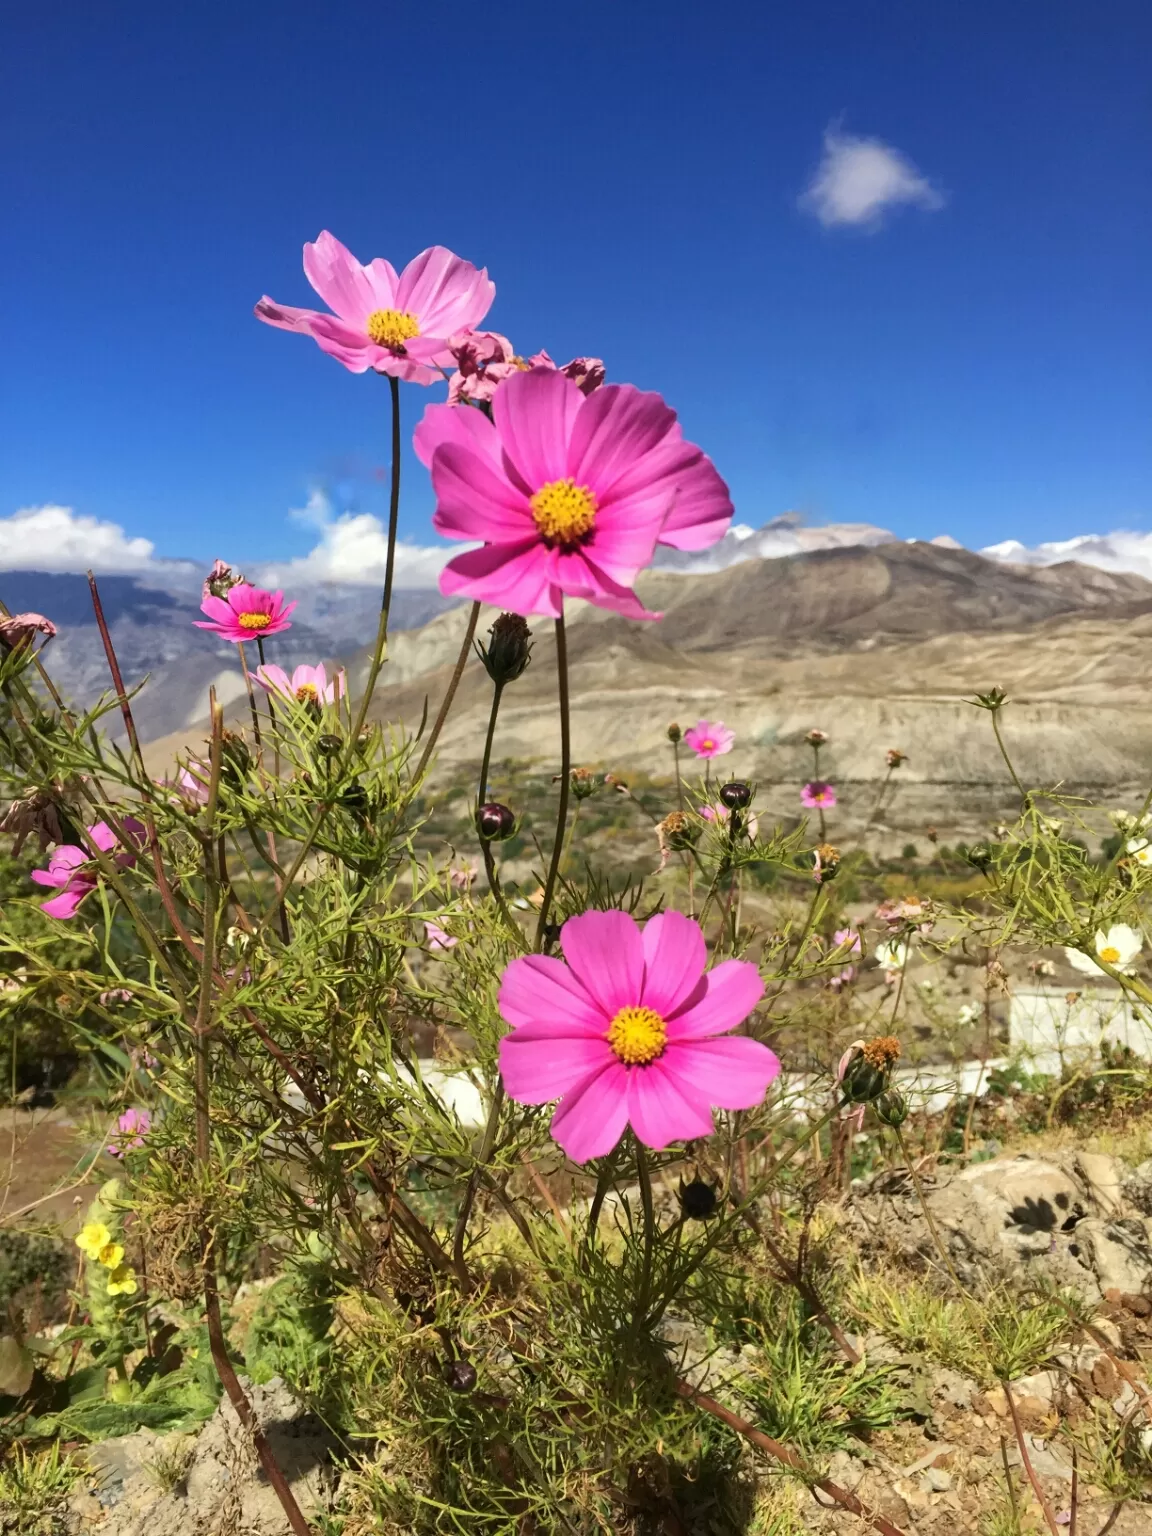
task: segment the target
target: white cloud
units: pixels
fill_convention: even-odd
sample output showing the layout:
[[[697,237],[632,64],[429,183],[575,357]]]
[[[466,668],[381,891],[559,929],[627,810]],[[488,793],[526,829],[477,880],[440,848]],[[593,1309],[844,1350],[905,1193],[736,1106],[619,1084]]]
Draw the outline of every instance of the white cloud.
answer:
[[[322,490],[312,490],[306,507],[291,511],[292,520],[317,528],[321,541],[304,557],[257,567],[257,578],[268,585],[284,586],[296,583],[337,582],[358,585],[379,585],[383,580],[387,555],[387,535],[384,523],[372,514],[347,512],[335,517],[330,501]],[[401,541],[396,547],[395,582],[396,588],[421,589],[436,588],[441,570],[452,556],[469,546],[456,544],[423,546]]]
[[[129,538],[120,525],[77,514],[72,508],[47,504],[18,510],[9,518],[0,518],[0,569],[55,572],[81,572],[90,569],[100,573],[154,572],[160,564],[154,557],[154,545],[145,538]]]
[[[1110,533],[1081,535],[1064,540],[1043,542],[1034,546],[1027,546],[1020,541],[1011,539],[983,548],[978,552],[988,558],[1017,564],[1048,565],[1066,561],[1075,561],[1110,571],[1135,573],[1152,581],[1152,533],[1118,530]]]
[[[827,227],[847,225],[878,228],[885,210],[903,204],[913,204],[930,211],[943,207],[944,197],[900,151],[878,140],[848,135],[831,126],[824,136],[824,156],[799,204]]]
[[[661,568],[690,573],[715,572],[749,560],[781,557],[814,550],[863,545],[870,546],[894,541],[894,535],[869,523],[833,523],[816,526],[806,526],[800,513],[788,512],[777,517],[758,529],[746,524],[734,523],[718,544],[699,552],[680,552],[659,546],[654,564]]]

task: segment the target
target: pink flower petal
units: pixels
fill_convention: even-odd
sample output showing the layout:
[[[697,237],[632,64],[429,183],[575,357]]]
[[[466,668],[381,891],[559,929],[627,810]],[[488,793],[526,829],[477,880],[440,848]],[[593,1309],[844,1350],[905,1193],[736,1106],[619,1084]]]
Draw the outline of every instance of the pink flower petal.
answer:
[[[645,393],[630,385],[608,385],[587,397],[572,430],[566,473],[579,483],[588,483],[600,497],[607,499],[620,476],[628,474],[645,479],[645,457],[662,442],[677,422],[675,412],[655,393]]]
[[[504,973],[497,1003],[502,1017],[515,1028],[519,1039],[594,1037],[605,1038],[611,1019],[588,993],[572,970],[556,957],[534,955],[519,957],[510,963]]]
[[[589,911],[568,920],[561,929],[560,943],[569,965],[587,991],[603,1009],[609,1022],[622,1007],[639,1005],[644,983],[644,951],[639,928],[631,916],[621,911],[608,911]]]
[[[325,229],[313,243],[304,245],[303,267],[310,284],[334,313],[343,319],[360,325],[374,309],[393,307],[386,302],[380,303],[377,294],[379,283],[374,281],[346,247]]]
[[[561,612],[561,593],[551,580],[552,563],[546,550],[536,538],[517,544],[488,545],[481,549],[467,551],[453,558],[441,572],[440,591],[447,596],[462,594],[524,616],[558,617]]]
[[[695,1093],[709,1103],[728,1109],[744,1109],[753,1107],[762,1101],[769,1085],[779,1075],[780,1063],[775,1054],[766,1046],[745,1036],[727,1036],[721,1038],[701,1039],[683,1043],[669,1043],[659,1060],[660,1064],[685,1093]]]
[[[67,920],[74,916],[82,900],[95,887],[89,882],[76,881],[57,896],[41,904],[41,909],[47,915],[56,919]]]
[[[661,1149],[673,1142],[712,1135],[714,1127],[711,1113],[702,1093],[694,1093],[664,1071],[661,1058],[646,1067],[633,1069],[630,1074],[628,1102],[629,1119],[639,1139],[653,1149]]]
[[[665,1017],[686,1003],[700,983],[707,964],[706,944],[699,925],[679,912],[669,911],[650,918],[643,929],[642,940],[646,969],[641,1002]]]
[[[310,335],[313,320],[319,317],[320,312],[314,310],[281,305],[266,295],[254,307],[255,316],[275,327]]]
[[[119,840],[116,834],[105,822],[101,821],[87,828],[88,834],[93,844],[103,852],[109,852],[118,845]],[[145,830],[141,827],[141,832]]]
[[[587,1037],[568,1039],[547,1038],[523,1039],[518,1031],[501,1039],[499,1047],[500,1070],[506,1091],[516,1103],[541,1104],[559,1099],[582,1082],[614,1063],[616,1059],[606,1040]]]
[[[482,540],[487,543],[510,543],[537,538],[537,530],[527,500],[506,479],[473,453],[450,445],[443,445],[436,451],[432,466],[432,479],[437,501],[434,523],[436,530],[446,536]]]
[[[29,877],[33,882],[42,886],[54,888],[66,886],[71,877],[69,873],[62,869],[49,868],[48,870],[34,869],[29,872]]]
[[[628,1122],[628,1072],[623,1065],[616,1062],[572,1089],[561,1101],[551,1121],[551,1134],[573,1162],[582,1163],[610,1152],[619,1140]]]
[[[576,385],[555,370],[535,369],[512,376],[498,390],[493,402],[494,419],[505,451],[530,496],[545,484],[568,476],[569,440],[577,417],[586,400]]]
[[[286,696],[292,696],[294,692],[293,686],[286,672],[283,668],[273,664],[261,664],[256,670],[255,674],[257,682],[269,692],[274,692]]]
[[[434,246],[422,252],[409,263],[399,278],[395,308],[416,315],[422,335],[447,338],[460,330],[475,326],[487,313],[495,296],[495,287],[486,273],[442,246]]]
[[[471,407],[465,409],[443,404],[429,405],[413,435],[413,444],[418,457],[425,466],[430,468],[435,451],[441,447],[451,445],[477,454],[494,473],[503,473],[503,454],[499,435],[493,424],[483,411]]]
[[[220,598],[213,596],[209,596],[201,603],[201,611],[207,615],[214,623],[230,624],[234,623],[234,612],[227,602]]]
[[[750,1015],[764,994],[764,984],[755,966],[748,962],[728,959],[705,974],[705,994],[695,998],[690,1005],[668,1019],[668,1039],[670,1043],[718,1035],[734,1028]]]

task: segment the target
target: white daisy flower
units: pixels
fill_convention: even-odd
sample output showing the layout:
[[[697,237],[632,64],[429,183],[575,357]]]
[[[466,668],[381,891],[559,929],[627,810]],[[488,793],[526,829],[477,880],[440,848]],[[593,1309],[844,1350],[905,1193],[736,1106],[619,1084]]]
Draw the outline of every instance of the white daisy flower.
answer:
[[[1127,924],[1112,925],[1107,933],[1098,930],[1095,936],[1095,948],[1098,959],[1114,969],[1126,973],[1133,969],[1133,963],[1142,951],[1143,941],[1140,933]],[[1065,946],[1065,956],[1072,967],[1085,974],[1108,974],[1097,961],[1077,950]]]
[[[887,941],[882,941],[873,952],[874,957],[881,966],[890,971],[898,971],[903,969],[907,961],[908,955],[908,945]]]
[[[1152,868],[1152,844],[1148,839],[1138,837],[1127,840],[1126,851],[1138,865],[1144,868]]]

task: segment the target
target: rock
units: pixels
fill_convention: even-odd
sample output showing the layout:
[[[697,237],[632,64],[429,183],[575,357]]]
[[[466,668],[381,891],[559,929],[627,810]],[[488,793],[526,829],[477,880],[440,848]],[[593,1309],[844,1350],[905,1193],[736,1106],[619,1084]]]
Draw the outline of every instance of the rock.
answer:
[[[929,1467],[922,1473],[921,1482],[925,1490],[932,1493],[941,1493],[946,1492],[952,1487],[952,1478],[950,1473],[940,1468],[934,1467]]]
[[[1148,1220],[1135,1217],[1108,1219],[1100,1217],[1091,1217],[1079,1223],[1076,1230],[1077,1243],[1086,1254],[1095,1273],[1102,1292],[1114,1290],[1123,1295],[1141,1296],[1152,1289],[1152,1245],[1150,1241]]]
[[[1051,1408],[1060,1390],[1060,1377],[1058,1371],[1044,1370],[1012,1382],[1011,1387],[1014,1399],[1019,1402],[1029,1399],[1038,1402],[1044,1410]]]
[[[278,1500],[263,1474],[251,1443],[226,1398],[197,1437],[156,1435],[146,1430],[93,1445],[86,1455],[93,1472],[90,1487],[78,1489],[69,1501],[67,1530],[70,1536],[223,1536],[283,1536],[291,1531]],[[333,1458],[338,1444],[324,1425],[293,1397],[284,1382],[276,1378],[261,1387],[245,1383],[252,1406],[295,1496],[307,1516],[329,1511],[332,1506],[338,1474]]]
[[[1100,1154],[1081,1152],[1076,1155],[1076,1167],[1091,1198],[1102,1215],[1112,1216],[1120,1214],[1124,1201],[1123,1189],[1125,1169],[1115,1158]]]
[[[1144,1215],[1152,1215],[1152,1158],[1139,1165],[1122,1180],[1122,1190],[1124,1201],[1128,1206]]]

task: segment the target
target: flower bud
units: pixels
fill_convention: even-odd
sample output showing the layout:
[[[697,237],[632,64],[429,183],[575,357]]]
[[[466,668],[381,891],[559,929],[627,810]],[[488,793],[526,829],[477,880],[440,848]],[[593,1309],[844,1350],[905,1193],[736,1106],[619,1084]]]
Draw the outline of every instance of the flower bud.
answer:
[[[316,749],[321,756],[328,758],[335,758],[339,753],[343,744],[341,738],[334,734],[326,733],[319,736],[316,741]]]
[[[479,809],[476,819],[477,831],[482,838],[488,841],[504,841],[514,833],[516,823],[514,813],[507,806],[497,802],[488,802]]]
[[[680,1204],[686,1218],[694,1220],[705,1220],[715,1214],[719,1203],[714,1187],[697,1177],[687,1184],[681,1183],[679,1193]]]
[[[204,581],[202,589],[202,601],[211,597],[226,599],[229,591],[235,586],[243,583],[245,579],[241,572],[235,571],[222,560],[217,559]]]
[[[570,782],[571,791],[577,800],[581,801],[592,796],[601,786],[595,775],[585,768],[578,768],[571,771]]]
[[[682,738],[682,730],[678,723],[673,722],[668,725],[666,733],[668,740],[674,745],[680,742]]]
[[[337,801],[342,807],[356,814],[361,814],[367,811],[369,803],[369,797],[363,785],[358,780],[354,780],[337,795]]]
[[[504,612],[499,615],[489,630],[490,641],[486,648],[482,642],[476,642],[475,649],[491,679],[498,687],[519,679],[528,666],[531,656],[531,632],[525,619],[519,614]]]
[[[874,1104],[874,1110],[878,1119],[884,1124],[894,1128],[901,1127],[909,1114],[909,1107],[905,1098],[898,1090],[888,1089],[877,1098]]]
[[[813,728],[807,732],[804,739],[811,747],[818,747],[826,743],[828,739],[827,733],[817,728]]]
[[[886,756],[887,766],[891,769],[897,768],[907,761],[907,754],[898,749],[887,749]]]
[[[893,1063],[900,1054],[900,1043],[894,1036],[874,1038],[853,1050],[840,1075],[840,1085],[847,1101],[858,1104],[867,1103],[880,1097],[887,1090]]]
[[[474,1366],[464,1359],[455,1359],[444,1363],[443,1377],[450,1389],[460,1393],[469,1393],[475,1388],[477,1381],[477,1373]]]
[[[250,771],[252,763],[251,754],[242,733],[224,730],[222,734],[221,746],[222,758],[222,774],[234,784],[246,777]]]
[[[742,809],[748,806],[752,798],[752,787],[745,782],[741,781],[732,781],[722,785],[719,791],[719,797],[722,803],[730,810]]]
[[[970,845],[967,849],[965,855],[966,861],[982,873],[986,872],[993,862],[993,849],[989,844],[981,842]]]

